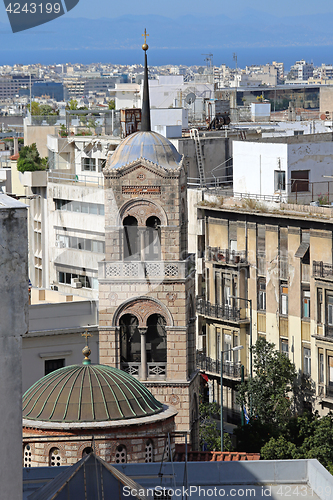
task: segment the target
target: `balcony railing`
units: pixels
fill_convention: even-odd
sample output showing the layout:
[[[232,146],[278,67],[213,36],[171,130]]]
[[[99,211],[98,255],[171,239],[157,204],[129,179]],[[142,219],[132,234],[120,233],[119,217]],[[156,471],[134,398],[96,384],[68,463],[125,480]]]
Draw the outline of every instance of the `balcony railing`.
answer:
[[[167,373],[167,363],[152,362],[148,362],[147,365],[147,376],[148,380],[156,379],[161,380],[165,380]],[[141,363],[135,362],[123,362],[120,369],[131,375],[140,378],[141,374]]]
[[[321,261],[313,261],[313,273],[314,277],[333,279],[333,265],[331,264],[325,263]]]
[[[215,305],[205,300],[205,297],[201,296],[196,296],[196,308],[198,313],[207,316],[215,318],[229,321],[238,322],[242,319],[247,319],[245,318],[241,318],[241,309],[239,308],[226,305]]]
[[[196,364],[198,369],[218,375],[221,373],[221,364],[220,360],[213,359],[207,356],[204,352],[196,351]],[[223,361],[223,373],[226,377],[235,378],[241,378],[241,363],[237,362]]]
[[[151,279],[185,279],[191,272],[194,268],[192,259],[188,259],[184,261],[124,261],[108,262],[104,261],[99,263],[99,279],[109,279],[122,281],[124,278]]]
[[[248,264],[247,259],[247,255],[245,251],[237,251],[225,249],[222,249],[218,247],[212,247],[208,246],[206,252],[206,260],[211,261],[217,262],[221,264],[234,265],[240,265],[238,264],[246,265]]]

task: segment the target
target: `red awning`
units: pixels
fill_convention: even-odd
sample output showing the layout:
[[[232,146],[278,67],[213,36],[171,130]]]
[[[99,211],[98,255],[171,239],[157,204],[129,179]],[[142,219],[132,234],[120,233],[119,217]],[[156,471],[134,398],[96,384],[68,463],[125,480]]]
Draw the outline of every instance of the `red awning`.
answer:
[[[201,374],[201,375],[206,382],[208,382],[208,380],[209,380],[207,375],[202,373]]]

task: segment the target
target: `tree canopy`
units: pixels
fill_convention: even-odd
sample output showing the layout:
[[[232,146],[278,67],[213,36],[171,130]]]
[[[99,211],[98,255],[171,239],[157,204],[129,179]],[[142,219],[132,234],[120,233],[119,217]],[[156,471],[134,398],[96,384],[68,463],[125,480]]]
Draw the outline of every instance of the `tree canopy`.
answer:
[[[26,146],[22,148],[19,154],[19,158],[17,162],[17,168],[20,172],[31,171],[36,171],[45,170],[47,167],[47,158],[41,158],[37,148],[36,143],[34,143],[30,146]]]

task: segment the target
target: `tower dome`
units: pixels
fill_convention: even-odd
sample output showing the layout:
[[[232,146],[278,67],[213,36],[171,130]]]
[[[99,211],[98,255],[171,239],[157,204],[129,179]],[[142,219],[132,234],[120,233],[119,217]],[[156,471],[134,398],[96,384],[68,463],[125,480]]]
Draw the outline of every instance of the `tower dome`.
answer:
[[[145,132],[137,132],[130,135],[121,142],[109,160],[106,166],[106,170],[113,170],[128,164],[139,159],[146,159],[166,169],[170,169],[174,170],[180,167],[182,157],[171,142],[163,136],[155,132],[147,131]]]
[[[93,365],[88,363],[81,365],[73,365],[56,370],[45,376],[35,383],[23,396],[23,419],[46,422],[89,423],[131,419],[145,417],[157,414],[163,410],[163,404],[157,401],[145,386],[132,376],[116,368],[103,365]]]

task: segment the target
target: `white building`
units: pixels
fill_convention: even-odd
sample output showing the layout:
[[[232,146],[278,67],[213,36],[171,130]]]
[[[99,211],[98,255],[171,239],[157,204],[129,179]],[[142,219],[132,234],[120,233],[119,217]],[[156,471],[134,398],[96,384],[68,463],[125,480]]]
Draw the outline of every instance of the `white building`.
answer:
[[[31,288],[31,303],[29,307],[29,330],[24,336],[22,342],[22,373],[23,393],[38,380],[52,371],[62,367],[81,363],[83,358],[82,353],[82,347],[87,343],[81,334],[87,332],[92,335],[88,342],[92,349],[91,361],[98,364],[98,301],[87,299],[74,294],[64,294],[50,290]]]
[[[330,134],[316,134],[314,135],[301,135],[283,138],[272,138],[258,142],[233,141],[233,188],[235,193],[246,193],[250,195],[269,196],[279,196],[285,199],[291,199],[308,203],[316,200],[321,196],[329,194],[329,186],[330,178],[324,176],[332,176],[333,172],[332,166],[333,160],[333,145]]]

